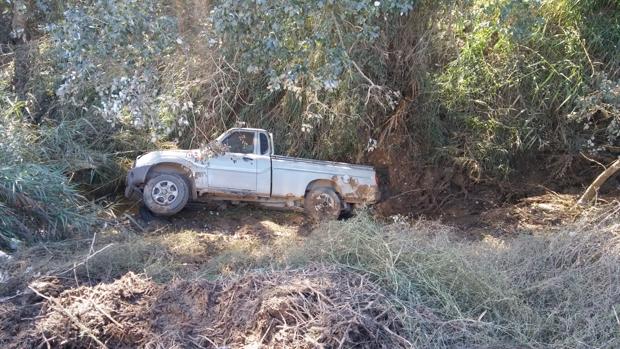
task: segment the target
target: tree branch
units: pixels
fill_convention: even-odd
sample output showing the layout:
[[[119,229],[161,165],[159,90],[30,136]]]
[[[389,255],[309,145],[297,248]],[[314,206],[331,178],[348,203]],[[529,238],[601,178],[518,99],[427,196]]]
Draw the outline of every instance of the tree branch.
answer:
[[[579,205],[584,205],[590,202],[595,196],[598,192],[601,187],[606,181],[620,170],[620,158],[618,158],[598,176],[586,190],[577,203]]]

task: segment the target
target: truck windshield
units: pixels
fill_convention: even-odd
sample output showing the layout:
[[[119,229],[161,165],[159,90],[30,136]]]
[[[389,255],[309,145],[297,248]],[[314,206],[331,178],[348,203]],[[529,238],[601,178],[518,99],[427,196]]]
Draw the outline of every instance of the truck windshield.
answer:
[[[234,153],[242,153],[247,154],[254,153],[254,132],[248,132],[241,131],[230,134],[222,143],[227,146],[228,146],[229,150],[227,151]]]

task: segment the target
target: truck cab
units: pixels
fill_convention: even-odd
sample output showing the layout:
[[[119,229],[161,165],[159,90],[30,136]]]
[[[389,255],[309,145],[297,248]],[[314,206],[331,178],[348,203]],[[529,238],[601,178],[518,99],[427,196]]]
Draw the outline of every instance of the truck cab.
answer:
[[[211,158],[206,161],[206,183],[201,183],[202,193],[210,192],[215,193],[220,192],[226,194],[252,194],[262,197],[269,197],[271,193],[271,158],[274,152],[273,148],[272,135],[261,129],[235,128],[229,130],[220,136],[216,140],[228,149],[224,155]]]

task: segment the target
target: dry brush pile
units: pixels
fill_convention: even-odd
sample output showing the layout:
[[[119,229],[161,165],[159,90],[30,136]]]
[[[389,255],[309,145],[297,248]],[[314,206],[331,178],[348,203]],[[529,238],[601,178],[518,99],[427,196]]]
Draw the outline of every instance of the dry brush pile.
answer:
[[[310,268],[286,271],[254,272],[237,278],[220,281],[186,281],[178,280],[166,285],[158,285],[145,276],[129,273],[112,283],[66,290],[61,293],[36,289],[37,285],[32,285],[29,301],[40,305],[30,305],[32,317],[26,317],[12,305],[2,304],[1,321],[2,334],[0,341],[4,347],[19,348],[42,346],[81,348],[98,347],[195,348],[269,348],[286,347],[309,348],[319,347],[334,348],[340,347],[385,348],[409,347],[410,343],[402,336],[404,313],[393,305],[380,289],[364,276],[333,267],[315,266]]]

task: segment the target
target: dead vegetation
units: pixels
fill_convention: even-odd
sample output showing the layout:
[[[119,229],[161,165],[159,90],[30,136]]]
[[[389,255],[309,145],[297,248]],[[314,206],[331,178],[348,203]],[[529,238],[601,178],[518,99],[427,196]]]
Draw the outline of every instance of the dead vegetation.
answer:
[[[514,234],[520,231],[547,231],[568,224],[574,223],[582,213],[583,209],[576,206],[578,196],[567,194],[548,193],[543,195],[530,197],[521,200],[513,205],[505,205],[501,207],[485,211],[480,215],[480,220],[489,226],[493,226],[498,228],[505,232]]]
[[[0,269],[11,281],[23,274],[21,282],[0,282],[0,347],[62,346],[75,348],[100,346],[156,348],[160,347],[251,348],[286,347],[420,347],[510,347],[557,348],[578,347],[585,343],[594,347],[610,348],[618,346],[618,302],[620,298],[620,205],[615,201],[575,214],[569,210],[558,225],[548,230],[520,228],[521,234],[495,235],[492,229],[472,240],[457,228],[430,221],[394,217],[392,222],[380,222],[363,213],[352,219],[321,225],[304,237],[272,222],[271,235],[252,235],[252,229],[261,230],[262,215],[227,226],[232,217],[209,216],[209,228],[189,222],[193,229],[157,229],[144,236],[125,236],[115,232],[92,241],[73,242],[73,249],[48,244],[43,248],[24,250]],[[545,204],[542,198],[525,201],[516,208],[544,221],[549,207],[559,210],[570,209],[577,197],[559,197]],[[114,245],[89,258],[109,244]]]
[[[42,275],[49,275],[66,280],[67,286],[76,287],[114,280],[129,272],[146,274],[156,282],[168,282],[177,277],[187,278],[214,277],[233,274],[259,266],[280,263],[288,247],[299,245],[303,228],[303,217],[297,213],[232,208],[224,212],[212,211],[201,205],[195,205],[170,220],[154,220],[149,223],[139,218],[106,227],[90,238],[41,243],[15,251],[10,259],[0,264],[0,272],[3,277],[0,283],[0,297],[11,296]],[[134,231],[134,222],[142,226],[143,230]]]
[[[166,285],[158,285],[143,275],[129,273],[109,284],[69,289],[55,296],[49,296],[31,286],[36,295],[31,301],[42,301],[39,312],[35,318],[20,319],[2,314],[2,334],[19,333],[17,337],[3,335],[0,341],[4,347],[14,348],[43,346],[81,348],[98,347],[197,348],[221,348],[225,347],[266,348],[294,347],[299,348],[328,347],[393,348],[410,346],[409,341],[403,337],[402,311],[397,310],[378,287],[365,276],[333,267],[316,266],[301,270],[255,272],[233,279],[217,281],[188,281],[178,280]],[[5,306],[4,313],[13,311]],[[13,331],[18,326],[22,331]]]
[[[566,226],[585,221],[592,223],[597,221],[603,225],[608,224],[610,219],[614,218],[618,212],[618,201],[615,195],[605,195],[597,198],[596,206],[584,206],[579,203],[580,195],[572,194],[559,194],[552,191],[542,195],[525,198],[514,204],[507,204],[497,208],[484,211],[478,218],[485,228],[492,227],[505,234],[532,233],[547,233],[565,230]]]

